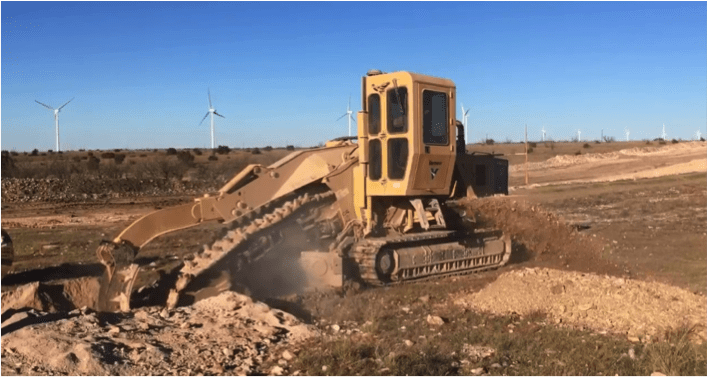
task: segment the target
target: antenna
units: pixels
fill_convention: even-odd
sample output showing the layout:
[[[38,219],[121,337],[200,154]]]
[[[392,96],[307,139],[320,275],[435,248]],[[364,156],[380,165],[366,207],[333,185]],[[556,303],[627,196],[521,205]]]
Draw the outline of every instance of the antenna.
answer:
[[[630,141],[629,134],[630,134],[630,130],[626,128],[625,131],[626,136],[626,140],[627,142]]]
[[[216,115],[220,117],[225,118],[225,117],[218,113],[217,112],[215,108],[213,108],[211,99],[210,94],[210,89],[209,87],[208,92],[209,108],[206,114],[202,119],[199,124],[200,126],[209,114],[211,115],[211,149],[215,149],[214,130],[214,115]]]
[[[353,120],[355,124],[356,122],[352,115],[352,111],[350,109],[350,105],[351,97],[350,95],[349,100],[347,107],[347,111],[340,117],[335,121],[338,121],[343,118],[343,117],[348,116],[348,136],[352,136],[351,131],[351,121]]]
[[[56,152],[60,152],[59,131],[59,126],[58,115],[62,108],[66,106],[69,102],[71,102],[74,98],[71,99],[64,104],[58,108],[55,109],[47,105],[36,100],[34,101],[41,105],[52,111],[53,111],[55,119],[56,139],[56,149],[55,147]]]

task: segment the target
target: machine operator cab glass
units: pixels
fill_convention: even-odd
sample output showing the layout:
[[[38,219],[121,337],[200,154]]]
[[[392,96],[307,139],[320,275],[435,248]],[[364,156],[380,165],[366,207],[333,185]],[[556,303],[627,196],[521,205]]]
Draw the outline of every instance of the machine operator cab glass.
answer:
[[[364,112],[359,113],[359,145],[364,146],[361,150],[366,179],[366,194],[374,196],[409,195],[448,195],[454,162],[455,145],[449,141],[454,139],[454,107],[454,84],[449,80],[406,72],[395,72],[387,74],[375,74],[363,78]]]

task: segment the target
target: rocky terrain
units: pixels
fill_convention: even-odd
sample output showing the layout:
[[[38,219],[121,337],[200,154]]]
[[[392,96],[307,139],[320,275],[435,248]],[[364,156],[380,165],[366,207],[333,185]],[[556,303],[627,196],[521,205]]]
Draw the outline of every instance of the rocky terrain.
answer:
[[[482,290],[469,295],[463,294],[454,301],[459,305],[499,314],[515,313],[526,316],[535,312],[547,313],[554,323],[584,328],[603,333],[611,332],[627,336],[629,340],[649,342],[668,328],[684,324],[688,327],[701,327],[692,340],[699,344],[707,340],[707,329],[704,325],[707,314],[707,300],[705,296],[672,286],[656,282],[647,282],[595,274],[540,268],[528,268],[505,273]]]
[[[192,306],[168,310],[157,307],[149,307],[122,314],[102,315],[86,308],[78,309],[62,314],[52,314],[34,311],[18,312],[3,322],[2,349],[2,375],[219,375],[280,374],[288,370],[287,364],[295,355],[301,342],[317,334],[318,329],[303,323],[292,315],[233,292],[226,293],[203,300]],[[264,361],[275,359],[277,366],[267,370],[260,368]]]

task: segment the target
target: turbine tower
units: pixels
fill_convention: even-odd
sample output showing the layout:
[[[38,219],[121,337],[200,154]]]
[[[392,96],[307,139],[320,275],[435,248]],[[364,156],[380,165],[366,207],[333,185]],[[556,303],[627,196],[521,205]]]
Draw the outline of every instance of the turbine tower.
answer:
[[[665,142],[667,136],[666,135],[665,126],[663,123],[662,138]]]
[[[211,149],[215,149],[214,132],[214,115],[216,115],[225,119],[225,117],[218,113],[217,112],[215,108],[213,108],[210,95],[210,89],[208,89],[209,109],[205,116],[204,117],[199,124],[200,126],[209,114],[211,114]]]
[[[349,99],[349,102],[347,106],[347,111],[340,117],[335,121],[337,121],[348,115],[348,136],[352,136],[351,131],[351,122],[353,119],[354,123],[356,122],[352,115],[352,111],[350,110],[350,106],[351,96]]]
[[[577,131],[578,133],[578,142],[581,142],[581,130],[578,129]]]
[[[58,116],[61,109],[74,99],[73,97],[72,99],[68,101],[63,105],[58,108],[55,109],[47,105],[36,100],[34,101],[41,105],[52,111],[53,111],[55,120],[56,138],[56,152],[60,152],[59,130],[59,125]]]
[[[465,133],[465,143],[469,143],[468,134],[468,113],[470,110],[471,109],[464,110],[464,107],[462,102],[461,109],[462,107],[463,122]]]
[[[695,134],[696,136],[696,140],[699,141],[700,141],[701,135],[701,133],[699,129],[698,129]]]
[[[630,134],[630,130],[626,128],[625,131],[626,137],[626,141],[630,141],[629,134]]]
[[[544,130],[544,125],[541,131],[542,133],[542,141],[544,142],[545,140],[546,130]]]

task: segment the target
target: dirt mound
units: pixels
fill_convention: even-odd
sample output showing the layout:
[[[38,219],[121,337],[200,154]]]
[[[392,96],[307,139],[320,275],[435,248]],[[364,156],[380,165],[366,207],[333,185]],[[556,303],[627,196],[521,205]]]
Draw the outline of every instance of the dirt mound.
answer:
[[[158,307],[146,308],[120,315],[100,316],[93,312],[76,310],[63,319],[49,323],[41,323],[42,315],[33,319],[36,324],[23,327],[2,336],[2,374],[32,374],[155,375],[190,375],[203,374],[226,375],[270,373],[259,369],[261,364],[276,349],[289,348],[292,353],[299,342],[316,334],[316,330],[291,315],[233,292],[227,292],[204,300],[191,307],[180,307],[170,311]],[[11,325],[4,326],[3,333]]]
[[[528,171],[549,169],[552,168],[562,168],[577,165],[597,162],[610,161],[626,158],[650,156],[673,156],[677,155],[698,153],[701,149],[705,151],[705,144],[701,142],[688,142],[684,143],[674,144],[658,147],[639,147],[604,153],[591,153],[576,155],[559,155],[542,162],[528,163]],[[519,164],[510,167],[510,172],[522,172],[525,168],[525,164]]]
[[[510,263],[527,261],[531,259],[538,262],[546,262],[550,261],[555,265],[560,265],[583,271],[600,271],[613,274],[618,274],[623,272],[619,266],[610,264],[600,258],[603,246],[600,240],[578,232],[578,226],[569,224],[563,219],[537,205],[530,204],[507,197],[493,197],[469,201],[465,205],[475,216],[480,227],[501,228],[504,233],[510,235],[513,242],[513,250]]]
[[[504,273],[495,281],[482,290],[473,294],[457,297],[454,303],[499,314],[517,313],[525,316],[538,311],[547,313],[556,322],[578,327],[582,326],[599,331],[626,334],[631,338],[635,337],[647,341],[671,327],[685,324],[689,326],[700,325],[697,343],[707,339],[704,323],[707,313],[707,299],[702,295],[692,293],[683,289],[656,282],[647,282],[593,274],[540,268],[527,268]]]

